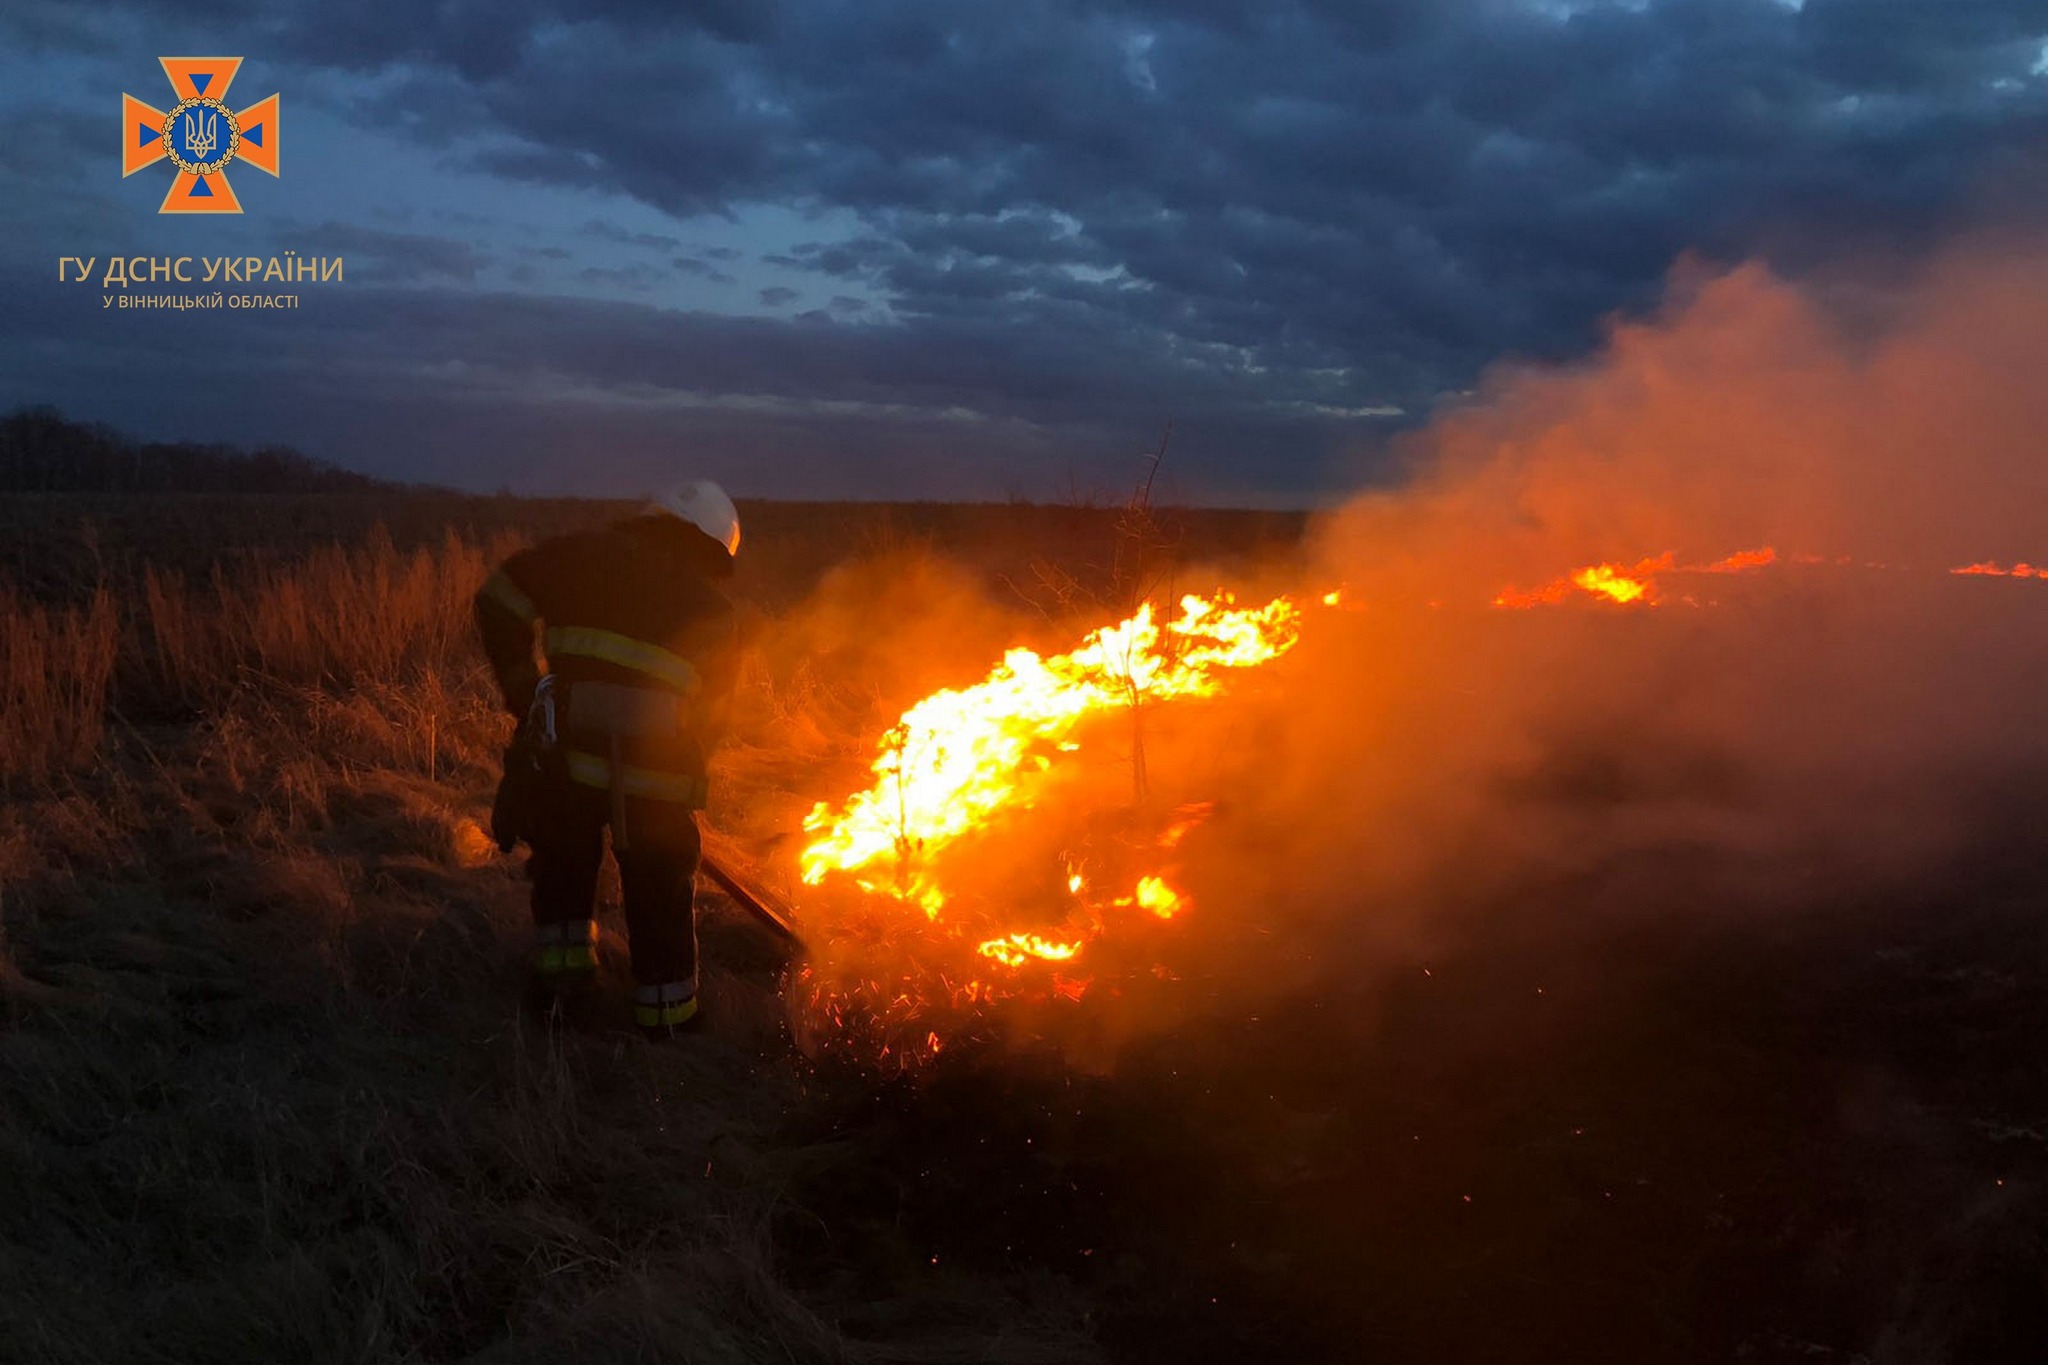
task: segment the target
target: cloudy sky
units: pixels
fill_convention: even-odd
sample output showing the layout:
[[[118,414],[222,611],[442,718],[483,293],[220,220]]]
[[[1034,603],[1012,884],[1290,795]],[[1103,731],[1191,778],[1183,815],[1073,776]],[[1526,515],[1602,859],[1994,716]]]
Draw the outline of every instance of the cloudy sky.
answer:
[[[0,284],[6,303],[0,406],[45,402],[149,436],[284,442],[358,469],[480,488],[634,493],[687,467],[759,496],[1068,498],[1124,490],[1171,418],[1170,484],[1183,499],[1300,504],[1387,474],[1386,445],[1503,358],[1570,359],[1597,343],[1603,317],[1652,302],[1675,259],[1766,257],[1791,272],[1854,253],[1919,251],[1959,224],[2033,202],[2048,122],[2048,0],[1262,0],[945,3],[941,0],[381,0],[265,6],[13,0],[0,11]],[[159,217],[169,168],[118,175],[119,96],[170,106],[160,54],[243,55],[230,106],[282,93],[282,178],[233,169],[244,216]],[[343,255],[345,284],[303,287],[296,313],[146,315],[102,308],[99,287],[56,282],[58,256],[262,254]]]

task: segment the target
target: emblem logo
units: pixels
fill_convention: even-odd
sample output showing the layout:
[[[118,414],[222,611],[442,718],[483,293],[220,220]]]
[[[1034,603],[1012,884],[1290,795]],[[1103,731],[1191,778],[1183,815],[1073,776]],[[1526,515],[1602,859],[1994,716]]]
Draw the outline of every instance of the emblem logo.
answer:
[[[276,177],[279,173],[279,94],[274,94],[237,112],[225,103],[226,93],[243,59],[239,57],[164,57],[159,59],[178,99],[168,113],[124,93],[122,112],[122,173],[124,178],[161,160],[170,159],[177,171],[159,213],[238,213],[243,210],[224,172],[232,162],[243,162]]]

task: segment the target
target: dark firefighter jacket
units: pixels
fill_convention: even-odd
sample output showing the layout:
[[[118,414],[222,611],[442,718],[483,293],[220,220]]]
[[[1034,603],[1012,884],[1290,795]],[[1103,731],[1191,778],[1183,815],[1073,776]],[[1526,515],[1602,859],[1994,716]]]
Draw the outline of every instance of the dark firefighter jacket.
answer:
[[[510,557],[476,595],[478,627],[509,709],[523,717],[539,674],[534,655],[536,637],[555,682],[558,724],[568,778],[588,786],[613,789],[625,796],[703,807],[707,794],[706,758],[723,729],[735,662],[733,607],[713,580],[730,575],[731,561],[724,548],[694,528],[673,518],[649,516],[630,519],[607,529],[554,538]],[[579,716],[578,689],[586,700]]]

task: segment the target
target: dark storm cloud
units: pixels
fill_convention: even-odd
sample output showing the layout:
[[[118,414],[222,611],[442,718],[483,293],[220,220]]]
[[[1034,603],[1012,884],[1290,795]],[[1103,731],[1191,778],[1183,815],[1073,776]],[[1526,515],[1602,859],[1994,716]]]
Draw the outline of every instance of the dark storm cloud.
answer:
[[[761,266],[816,276],[826,306],[770,322],[746,344],[701,349],[706,320],[676,313],[633,324],[651,389],[761,388],[740,364],[787,365],[835,393],[858,377],[862,404],[971,412],[1108,449],[1144,444],[1165,416],[1209,424],[1216,461],[1288,458],[1285,476],[1245,465],[1245,478],[1296,487],[1339,442],[1367,442],[1388,423],[1328,416],[1403,409],[1412,420],[1503,354],[1567,357],[1592,343],[1603,315],[1646,302],[1677,255],[1767,255],[1791,268],[1837,251],[1924,244],[2005,179],[2034,174],[2048,124],[2048,0],[1807,0],[1653,0],[1641,5],[1490,0],[1039,0],[965,8],[938,0],[558,4],[558,0],[384,0],[344,7],[299,1],[256,25],[276,51],[375,87],[348,108],[507,179],[624,193],[681,218],[769,204],[824,214],[814,241],[761,253]],[[712,282],[735,253],[595,219],[584,231]],[[393,239],[380,256],[397,279],[468,278],[427,239]],[[16,28],[59,47],[96,28],[61,6],[26,6]],[[777,310],[813,293],[781,281],[753,293]],[[802,396],[778,371],[778,401]]]
[[[2048,16],[2035,0],[1956,7],[1869,0],[1664,0],[1639,9],[1592,5],[1566,17],[1505,3],[1388,0],[1246,6],[1031,3],[963,12],[941,3],[767,5],[739,25],[728,14],[625,9],[567,27],[526,12],[527,41],[468,53],[459,8],[383,38],[387,61],[402,56],[459,83],[494,128],[517,138],[488,162],[504,173],[618,188],[683,215],[757,200],[849,206],[864,215],[872,235],[777,257],[889,294],[898,313],[948,317],[999,306],[1026,319],[1052,300],[1156,331],[1160,343],[1241,347],[1259,362],[1357,369],[1361,395],[1417,403],[1505,350],[1560,354],[1586,344],[1601,313],[1642,299],[1681,249],[1736,255],[1772,235],[1927,224],[1953,208],[1988,153],[2037,139],[2048,107],[2034,72]]]

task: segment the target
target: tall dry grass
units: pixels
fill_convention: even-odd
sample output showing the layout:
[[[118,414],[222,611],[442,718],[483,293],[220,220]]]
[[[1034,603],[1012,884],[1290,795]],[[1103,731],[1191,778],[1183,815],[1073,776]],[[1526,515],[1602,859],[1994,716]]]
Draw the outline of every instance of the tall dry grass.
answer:
[[[0,1343],[0,1360],[56,1365],[126,1358],[228,1362],[623,1359],[1039,1362],[1093,1357],[1080,1298],[1032,1274],[935,1282],[912,1273],[852,1278],[785,1261],[788,1225],[825,1226],[790,1190],[845,1158],[794,1124],[802,1074],[761,1060],[780,1049],[779,962],[738,926],[707,919],[705,992],[718,1029],[689,1049],[642,1050],[615,1032],[542,1030],[518,1021],[527,887],[480,828],[507,723],[472,635],[469,596],[510,541],[449,536],[419,551],[377,535],[354,545],[179,574],[157,564],[97,590],[63,583],[66,607],[0,594],[0,783],[16,784],[0,804]],[[610,1000],[629,996],[615,893],[601,904]],[[898,1247],[898,1202],[843,1235]]]
[[[97,753],[104,735],[109,694],[119,660],[120,626],[112,594],[101,588],[83,608],[50,608],[25,600],[8,585],[0,584],[0,785],[47,779],[53,774],[89,764]]]
[[[292,697],[314,713],[329,714],[338,699],[374,694],[388,707],[396,732],[434,768],[443,724],[450,715],[473,713],[488,689],[473,641],[470,598],[493,564],[519,542],[510,534],[481,545],[450,531],[436,547],[400,551],[381,526],[361,545],[325,545],[291,561],[251,564],[235,571],[216,566],[203,583],[191,584],[176,570],[146,566],[126,602],[102,584],[83,607],[47,607],[0,583],[0,781],[18,787],[90,768],[102,757],[112,711],[130,722],[227,714],[242,699]]]
[[[143,676],[136,681],[157,699],[205,706],[228,688],[256,683],[341,692],[365,684],[402,684],[473,661],[470,598],[495,561],[517,542],[506,536],[490,547],[475,545],[451,530],[437,548],[400,552],[381,526],[360,546],[329,545],[289,563],[257,565],[236,575],[216,566],[204,588],[193,588],[178,573],[150,567],[144,570],[140,619],[132,645]]]

